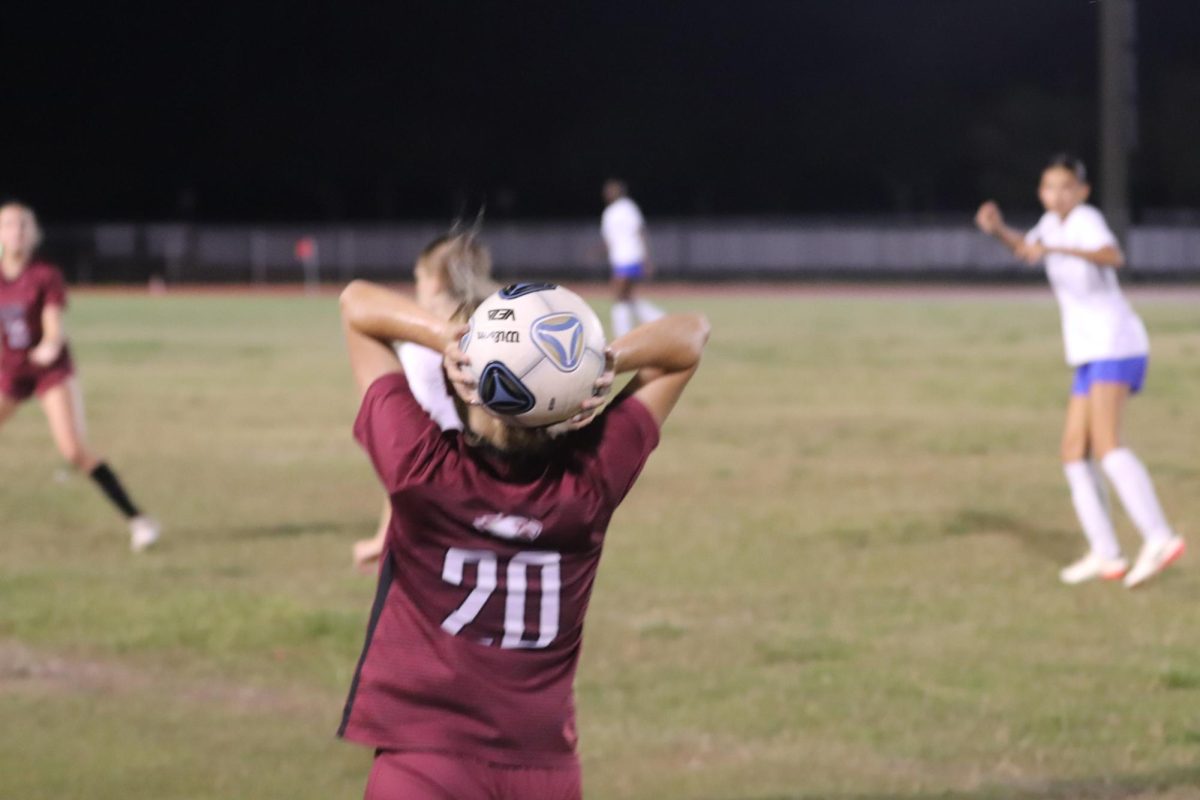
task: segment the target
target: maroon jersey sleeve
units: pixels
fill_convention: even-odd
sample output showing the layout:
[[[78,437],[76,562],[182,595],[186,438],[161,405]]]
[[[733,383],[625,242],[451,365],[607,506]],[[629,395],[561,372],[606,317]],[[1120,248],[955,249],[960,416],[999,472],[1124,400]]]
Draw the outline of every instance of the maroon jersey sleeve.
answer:
[[[447,446],[438,427],[413,396],[406,376],[402,373],[391,373],[376,379],[367,390],[354,426],[354,436],[367,452],[378,475],[389,493],[394,493],[425,478],[443,455]]]
[[[622,501],[629,492],[651,453],[658,446],[660,435],[658,425],[644,405],[631,395],[616,399],[604,413],[599,425],[593,425],[600,437],[596,449],[597,469],[609,503],[614,507]]]
[[[62,308],[67,307],[65,283],[61,273],[57,268],[49,265],[42,265],[40,286],[41,292],[41,306],[58,306]]]

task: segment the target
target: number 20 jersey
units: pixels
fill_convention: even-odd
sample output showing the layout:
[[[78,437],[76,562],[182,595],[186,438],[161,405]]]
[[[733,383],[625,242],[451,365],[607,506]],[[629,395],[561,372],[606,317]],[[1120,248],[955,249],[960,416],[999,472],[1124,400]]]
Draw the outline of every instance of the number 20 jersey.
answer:
[[[391,497],[392,519],[366,642],[345,707],[340,735],[377,748],[454,752],[497,763],[549,766],[574,762],[576,741],[573,682],[580,651],[584,619],[609,519],[633,484],[659,439],[658,427],[644,406],[631,396],[617,400],[589,427],[571,434],[553,456],[531,465],[509,462],[467,445],[459,431],[441,432],[413,398],[404,374],[380,377],[366,392],[354,430]]]

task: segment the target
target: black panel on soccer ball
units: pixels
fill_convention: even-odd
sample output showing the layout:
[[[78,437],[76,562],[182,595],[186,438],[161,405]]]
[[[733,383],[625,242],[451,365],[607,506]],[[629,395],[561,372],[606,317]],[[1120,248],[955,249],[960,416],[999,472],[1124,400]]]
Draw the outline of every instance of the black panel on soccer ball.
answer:
[[[517,283],[507,286],[500,290],[499,295],[501,298],[511,300],[530,294],[537,292],[551,290],[557,288],[557,284],[547,283],[528,282],[526,283]]]
[[[535,406],[536,401],[534,395],[508,367],[499,361],[492,361],[485,366],[481,374],[478,388],[481,400],[488,409],[499,414],[513,415],[527,412]]]

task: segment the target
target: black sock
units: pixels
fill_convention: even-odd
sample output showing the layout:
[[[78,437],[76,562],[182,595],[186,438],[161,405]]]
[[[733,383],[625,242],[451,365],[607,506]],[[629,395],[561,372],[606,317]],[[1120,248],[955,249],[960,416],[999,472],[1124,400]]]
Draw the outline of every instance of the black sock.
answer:
[[[88,473],[112,503],[128,518],[139,516],[140,512],[130,499],[116,475],[106,463],[102,462]]]

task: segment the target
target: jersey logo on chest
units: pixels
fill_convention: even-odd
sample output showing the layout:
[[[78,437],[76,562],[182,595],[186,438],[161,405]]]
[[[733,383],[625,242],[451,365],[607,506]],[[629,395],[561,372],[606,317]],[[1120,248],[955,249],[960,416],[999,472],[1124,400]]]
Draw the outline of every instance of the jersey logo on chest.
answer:
[[[494,513],[477,516],[473,523],[476,530],[504,539],[510,540],[533,541],[543,532],[543,524],[538,520],[517,516]]]

